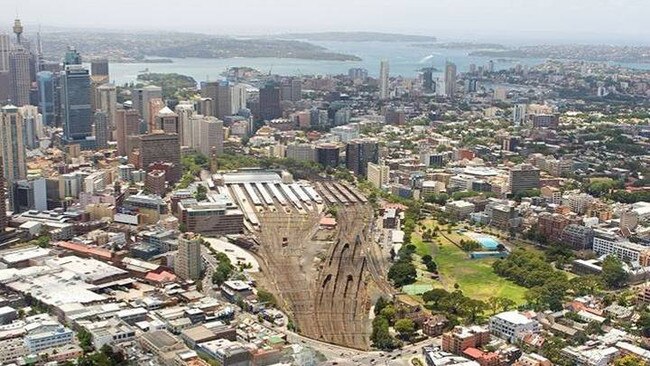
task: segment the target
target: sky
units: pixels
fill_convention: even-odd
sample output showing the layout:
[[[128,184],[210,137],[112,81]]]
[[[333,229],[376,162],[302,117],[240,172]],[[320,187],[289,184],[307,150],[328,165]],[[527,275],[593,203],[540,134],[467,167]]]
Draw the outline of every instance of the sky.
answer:
[[[189,31],[214,34],[253,35],[292,32],[342,31],[374,31],[432,35],[445,39],[516,41],[590,41],[596,43],[612,43],[645,44],[650,42],[650,29],[647,18],[650,13],[650,1],[645,0],[328,0],[103,0],[0,0],[5,6],[0,13],[0,25],[5,23],[8,32],[16,14],[21,18],[25,26],[33,28],[40,24],[44,27],[98,28],[109,29]]]

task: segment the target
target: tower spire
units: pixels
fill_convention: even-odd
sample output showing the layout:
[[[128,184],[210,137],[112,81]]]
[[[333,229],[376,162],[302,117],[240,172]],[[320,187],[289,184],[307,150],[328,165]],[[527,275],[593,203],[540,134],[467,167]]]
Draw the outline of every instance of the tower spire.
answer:
[[[13,31],[16,35],[18,45],[19,44],[21,44],[22,38],[22,34],[24,29],[21,23],[20,19],[16,18],[14,22]]]

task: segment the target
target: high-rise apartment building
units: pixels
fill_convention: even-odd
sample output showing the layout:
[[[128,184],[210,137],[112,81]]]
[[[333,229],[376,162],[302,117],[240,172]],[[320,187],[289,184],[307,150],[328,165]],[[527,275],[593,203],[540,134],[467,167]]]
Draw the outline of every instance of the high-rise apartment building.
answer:
[[[71,64],[65,67],[64,74],[61,79],[61,98],[64,141],[71,142],[83,140],[92,135],[92,119],[93,111],[91,110],[90,93],[90,80],[88,70],[81,65]]]
[[[380,189],[389,183],[389,179],[390,169],[387,165],[381,164],[376,164],[369,161],[367,169],[367,181],[375,187]]]
[[[367,177],[367,173],[368,163],[377,163],[379,158],[379,148],[377,140],[373,139],[357,139],[349,142],[346,147],[346,165],[347,169],[353,171],[355,175]]]
[[[510,172],[509,179],[510,190],[513,195],[532,189],[540,189],[540,170],[537,168],[529,164],[521,164],[512,168]]]
[[[382,60],[380,63],[379,89],[380,91],[380,99],[387,99],[390,97],[389,92],[389,62],[386,60]]]
[[[95,139],[95,147],[98,149],[104,149],[108,147],[109,126],[109,120],[108,115],[105,111],[97,110],[94,114],[94,123],[93,127]]]
[[[178,251],[174,260],[174,270],[177,276],[185,280],[196,280],[200,279],[202,269],[201,250],[201,235],[188,232],[181,234],[178,240]]]
[[[367,69],[361,68],[350,68],[348,72],[348,77],[353,80],[364,80],[368,77],[368,73]]]
[[[445,68],[444,82],[445,86],[445,94],[449,99],[454,97],[457,85],[456,79],[457,75],[457,69],[455,64],[447,61]]]
[[[27,174],[25,140],[26,142],[24,118],[17,106],[9,105],[2,108],[0,115],[0,159],[3,167],[2,174],[8,187],[9,199],[12,209],[13,207],[13,185],[15,181],[25,179]]]
[[[31,73],[30,66],[30,54],[28,50],[21,46],[16,46],[9,54],[9,71],[11,79],[11,95],[12,103],[18,106],[21,106],[30,104]]]
[[[24,118],[18,107],[9,105],[2,108],[0,115],[0,152],[3,162],[3,174],[10,187],[15,180],[25,179],[27,175],[26,154],[25,143],[26,139],[25,132],[26,132]]]

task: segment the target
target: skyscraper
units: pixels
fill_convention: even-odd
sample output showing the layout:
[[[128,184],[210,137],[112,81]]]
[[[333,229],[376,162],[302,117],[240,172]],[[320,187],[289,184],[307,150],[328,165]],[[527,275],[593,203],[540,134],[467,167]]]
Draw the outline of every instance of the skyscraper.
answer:
[[[6,34],[0,33],[0,72],[9,72],[9,56],[11,49],[10,35]]]
[[[18,44],[9,54],[9,71],[11,79],[12,92],[11,95],[12,103],[18,106],[21,106],[30,104],[30,89],[31,85],[30,68],[30,56],[29,51]]]
[[[139,139],[140,150],[139,153],[139,166],[143,169],[147,170],[151,164],[158,162],[171,163],[172,167],[167,174],[167,178],[170,183],[175,183],[180,179],[181,171],[181,163],[180,144],[178,138],[178,134],[166,134],[161,131],[156,131],[146,135],[141,135]]]
[[[339,164],[339,160],[340,150],[338,146],[333,144],[321,144],[316,146],[316,162],[325,167],[337,168]]]
[[[132,98],[133,108],[138,112],[140,116],[145,122],[149,123],[149,100],[156,98],[162,98],[162,88],[156,86],[151,85],[141,88],[133,90]]]
[[[521,126],[521,124],[525,122],[527,115],[527,105],[524,103],[518,103],[513,106],[512,118],[514,126]]]
[[[369,162],[378,163],[379,157],[379,148],[377,140],[371,139],[357,139],[349,142],[346,147],[346,168],[354,172],[355,175],[366,177],[367,175],[367,167]]]
[[[108,121],[108,115],[105,111],[97,110],[94,114],[94,132],[96,148],[99,149],[104,149],[108,147],[108,136],[109,132]]]
[[[6,198],[5,191],[6,181],[3,174],[0,174],[0,239],[2,239],[5,230],[8,224],[8,221],[6,213]],[[0,172],[4,171],[3,163],[3,159],[0,159]]]
[[[42,71],[37,73],[38,97],[38,103],[39,111],[42,115],[44,125],[51,126],[55,126],[59,102],[58,87],[58,76],[49,71]]]
[[[201,93],[203,97],[211,98],[214,102],[213,114],[212,115],[220,119],[224,119],[225,117],[233,114],[233,86],[227,81],[219,81],[217,82],[208,82],[204,83]]]
[[[380,74],[379,81],[380,95],[380,99],[388,99],[390,95],[389,94],[389,62],[386,60],[382,60],[380,63]]]
[[[423,84],[423,89],[424,93],[434,93],[435,91],[435,85],[433,77],[433,68],[429,67],[423,69],[422,80]]]
[[[178,251],[174,261],[174,270],[177,276],[185,280],[199,280],[202,271],[201,264],[201,239],[200,235],[192,233],[184,233],[179,237],[178,244]]]
[[[25,139],[25,126],[23,117],[18,107],[9,105],[2,108],[0,115],[0,152],[3,168],[2,175],[6,180],[7,186],[11,188],[14,182],[26,178],[27,174]],[[13,190],[9,188],[9,202],[13,203]]]
[[[92,135],[92,122],[93,113],[91,109],[90,94],[90,82],[89,73],[87,69],[80,65],[72,64],[66,66],[61,81],[61,98],[64,140],[68,142],[79,141],[83,140]]]
[[[13,31],[16,36],[17,44],[20,45],[22,44],[22,34],[24,29],[21,23],[20,19],[15,19],[13,27]]]
[[[155,117],[155,129],[164,131],[166,133],[174,133],[179,134],[180,130],[179,125],[179,116],[174,112],[166,106],[158,112]]]
[[[293,77],[288,79],[284,80],[281,86],[281,100],[294,101],[292,102],[298,101],[302,99],[302,83],[301,78]]]
[[[246,85],[242,84],[234,84],[232,91],[232,114],[236,114],[240,112],[240,110],[246,108],[248,94]]]
[[[178,116],[179,132],[179,139],[182,146],[192,146],[192,133],[191,118],[195,110],[194,105],[190,102],[180,102],[175,108],[175,112]]]
[[[147,129],[148,133],[152,133],[158,129],[156,121],[156,118],[158,114],[162,109],[166,108],[166,105],[162,98],[153,98],[149,100],[148,111],[148,120],[145,120],[147,124]]]
[[[0,150],[4,164],[4,176],[10,184],[19,179],[25,179],[27,174],[25,140],[25,125],[23,116],[17,106],[9,105],[2,108],[0,115]]]
[[[224,138],[223,125],[222,121],[214,117],[206,116],[199,120],[199,127],[198,131],[200,132],[199,136],[194,140],[197,140],[199,144],[198,148],[201,153],[206,156],[210,156],[213,152],[219,155],[223,153],[223,142]]]
[[[116,135],[118,155],[121,156],[127,156],[130,152],[127,146],[128,137],[138,135],[139,133],[139,115],[137,111],[132,109],[126,110],[122,109],[116,111]]]
[[[9,35],[0,33],[0,103],[3,103],[7,101],[12,98],[12,93],[13,93],[11,81],[10,66],[9,60],[11,48],[11,43]]]
[[[109,132],[111,132],[108,136],[109,140],[113,139],[112,138],[112,133],[116,126],[117,97],[117,90],[114,84],[107,83],[101,85],[97,87],[96,92],[97,92],[96,99],[96,108],[106,113],[108,120],[108,124]]]
[[[444,78],[445,88],[445,95],[449,98],[453,98],[455,93],[457,84],[456,79],[457,69],[455,64],[447,61],[445,68],[445,74]]]
[[[109,76],[109,67],[108,60],[104,59],[99,59],[91,61],[91,75],[94,76],[102,76],[108,78]]]
[[[282,111],[280,103],[281,102],[280,95],[280,88],[276,84],[271,82],[272,83],[267,83],[264,87],[259,90],[259,102],[260,118],[264,120],[270,120],[278,118],[282,116]]]
[[[74,47],[69,47],[64,57],[64,65],[80,65],[82,64],[82,60],[81,56],[76,50]]]

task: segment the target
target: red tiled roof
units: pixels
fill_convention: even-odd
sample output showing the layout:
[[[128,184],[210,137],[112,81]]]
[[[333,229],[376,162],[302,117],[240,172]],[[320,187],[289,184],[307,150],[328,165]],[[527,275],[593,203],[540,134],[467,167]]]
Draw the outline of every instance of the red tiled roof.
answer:
[[[173,282],[177,279],[176,275],[170,272],[164,271],[163,271],[159,273],[153,272],[149,272],[145,277],[145,279],[153,282],[157,282],[161,283],[166,282]]]
[[[107,259],[111,259],[112,255],[111,251],[106,249],[88,246],[83,244],[71,242],[62,241],[55,244],[57,246],[69,250],[89,255],[103,258]]]

